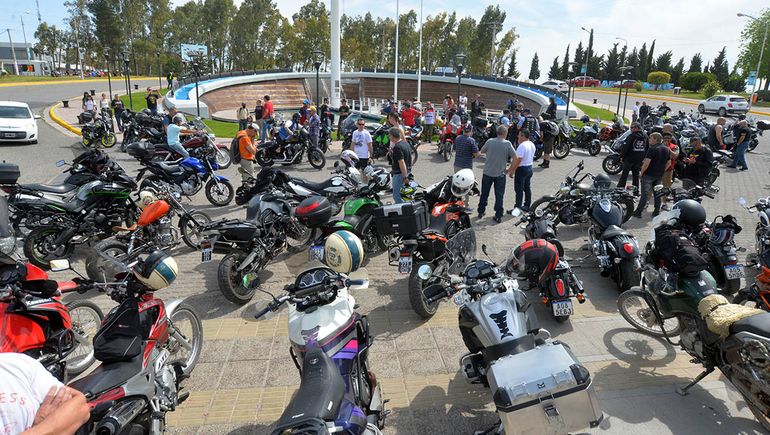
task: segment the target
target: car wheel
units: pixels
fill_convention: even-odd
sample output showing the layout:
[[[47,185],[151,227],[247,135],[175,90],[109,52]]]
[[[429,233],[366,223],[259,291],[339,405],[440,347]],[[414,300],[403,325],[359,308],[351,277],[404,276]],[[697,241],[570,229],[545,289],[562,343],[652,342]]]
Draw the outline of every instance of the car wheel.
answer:
[[[701,103],[698,107],[698,112],[702,114],[705,113],[705,106],[702,104]]]
[[[721,118],[722,117],[726,116],[727,113],[725,108],[722,107],[718,109],[718,114]]]

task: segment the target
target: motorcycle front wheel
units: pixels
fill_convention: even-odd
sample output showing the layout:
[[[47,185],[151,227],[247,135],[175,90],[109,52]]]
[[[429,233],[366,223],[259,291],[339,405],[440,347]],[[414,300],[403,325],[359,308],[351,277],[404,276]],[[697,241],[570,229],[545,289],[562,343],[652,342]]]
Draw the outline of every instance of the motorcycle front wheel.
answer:
[[[747,151],[751,152],[752,151],[758,146],[759,142],[757,138],[755,138],[751,140],[749,145]]]
[[[65,358],[66,364],[65,369],[69,379],[73,378],[79,375],[88,369],[95,361],[92,338],[100,328],[104,315],[101,309],[93,302],[86,300],[77,300],[66,305],[72,322],[72,330],[82,338],[79,341],[76,337],[77,344],[76,348]]]
[[[666,335],[672,338],[680,334],[680,327],[678,319],[674,318],[664,320],[661,326],[646,298],[646,293],[638,287],[637,288],[625,291],[618,296],[617,305],[621,316],[631,325],[636,329],[646,334],[657,337],[663,337]]]
[[[622,166],[620,156],[617,154],[610,154],[603,160],[602,165],[603,170],[608,174],[612,175],[616,175],[620,173],[622,169]]]
[[[58,247],[54,245],[55,240],[62,230],[56,227],[39,227],[32,230],[27,236],[24,242],[24,253],[30,263],[43,269],[50,269],[50,260],[59,259],[66,259],[70,258],[74,250],[74,244],[66,243],[60,254],[55,252]]]
[[[116,137],[114,133],[110,132],[105,135],[101,138],[101,142],[102,146],[106,148],[110,148],[114,146],[116,143]]]
[[[256,162],[262,167],[269,167],[273,165],[274,161],[271,157],[267,156],[267,152],[265,151],[261,151],[263,152],[257,152],[256,156],[255,157]]]
[[[223,181],[217,181],[212,177],[207,183],[205,187],[205,193],[206,197],[211,204],[217,206],[224,206],[229,204],[235,196],[235,189],[229,181],[221,180]]]
[[[569,142],[561,137],[557,137],[556,142],[553,148],[553,156],[558,159],[563,159],[567,157],[570,151],[570,146]]]
[[[425,283],[417,274],[419,267],[424,264],[431,265],[428,263],[420,262],[414,264],[410,276],[408,286],[410,304],[413,310],[421,317],[425,319],[431,319],[435,314],[439,304],[439,300],[430,304],[422,293],[426,286]]]
[[[229,149],[225,148],[217,148],[216,157],[216,162],[219,169],[224,169],[228,168],[231,164],[232,160]]]
[[[316,169],[321,169],[326,165],[326,160],[324,155],[320,149],[314,148],[310,148],[308,151],[308,160],[311,166]]]
[[[245,258],[245,254],[227,254],[221,261],[218,268],[217,276],[219,288],[225,298],[234,303],[239,305],[243,305],[250,302],[257,290],[256,288],[251,289],[247,288],[243,285],[243,273],[237,270],[239,264]],[[258,273],[260,270],[256,270],[252,273]],[[261,259],[254,259],[255,263]]]
[[[203,341],[202,323],[192,307],[186,303],[182,303],[171,313],[170,320],[173,327],[170,335],[176,339],[171,348],[172,364],[178,364],[183,374],[189,376],[196,365],[201,353]],[[186,349],[178,340],[185,340],[189,345],[191,349]]]
[[[594,156],[598,155],[601,151],[601,143],[597,141],[590,141],[592,142],[588,144],[587,148],[589,155]]]

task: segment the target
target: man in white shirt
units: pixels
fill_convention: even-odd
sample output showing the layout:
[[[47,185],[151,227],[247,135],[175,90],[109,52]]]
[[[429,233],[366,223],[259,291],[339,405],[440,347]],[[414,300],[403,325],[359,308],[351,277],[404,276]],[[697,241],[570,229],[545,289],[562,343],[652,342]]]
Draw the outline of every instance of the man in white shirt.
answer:
[[[373,150],[372,139],[369,131],[365,129],[365,119],[359,118],[356,122],[357,129],[352,133],[352,139],[353,149],[359,159],[359,163],[355,166],[362,171],[372,162],[371,157],[373,154]]]
[[[58,381],[39,363],[27,355],[16,353],[0,353],[0,434],[19,434],[28,435],[51,434],[72,434],[88,421],[90,413],[86,400],[82,393],[65,386]]]
[[[636,101],[634,106],[632,106],[632,112],[633,110],[632,118],[632,122],[637,122],[639,119],[639,115],[640,105],[639,101]]]
[[[467,99],[467,94],[466,92],[462,92],[462,93],[458,98],[458,104],[461,110],[461,112],[465,112],[467,107],[468,97]]]
[[[523,211],[528,211],[531,203],[531,180],[533,172],[532,166],[536,149],[535,145],[529,140],[530,136],[530,132],[526,129],[522,129],[518,133],[517,139],[518,145],[513,161],[508,170],[508,176],[514,178],[515,200],[515,209],[519,209]]]

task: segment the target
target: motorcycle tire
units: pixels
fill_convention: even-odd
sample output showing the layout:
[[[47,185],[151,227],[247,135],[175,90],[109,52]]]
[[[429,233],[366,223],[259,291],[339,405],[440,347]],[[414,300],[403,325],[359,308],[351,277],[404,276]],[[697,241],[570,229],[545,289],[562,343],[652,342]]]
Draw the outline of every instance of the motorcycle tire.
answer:
[[[24,242],[24,253],[30,263],[42,269],[46,270],[50,268],[50,261],[56,259],[69,259],[74,251],[74,245],[67,243],[62,253],[54,256],[50,246],[45,246],[52,242],[60,233],[61,229],[57,227],[39,227],[32,230],[27,236]]]
[[[756,138],[751,139],[751,140],[747,150],[749,152],[753,151],[757,146],[758,146],[759,142],[757,138]]]
[[[82,137],[81,142],[83,145],[87,147],[91,142],[88,138],[84,137]]]
[[[189,355],[182,360],[176,356],[178,352],[184,348],[176,343],[172,347],[171,358],[171,364],[177,364],[184,376],[189,376],[197,364],[199,358],[202,350],[203,342],[203,331],[202,322],[191,305],[185,302],[181,302],[169,315],[171,323],[174,327],[171,332],[171,336],[174,337],[175,333],[178,333],[188,340],[191,348]],[[190,331],[185,331],[182,325],[184,316],[190,321]]]
[[[320,141],[319,146],[321,150],[324,154],[328,151],[331,142],[331,138],[329,137],[327,137],[327,138]]]
[[[66,363],[65,370],[69,379],[76,377],[86,371],[95,361],[93,346],[93,336],[100,328],[104,315],[101,309],[94,303],[88,300],[77,300],[66,304],[67,309],[72,320],[72,330],[87,339],[87,344],[78,342],[77,347],[65,359]],[[78,313],[80,311],[89,312],[94,322],[92,331],[85,331],[83,328],[83,323]]]
[[[620,294],[617,301],[617,306],[622,317],[632,326],[636,329],[648,335],[661,338],[667,335],[669,338],[678,336],[681,328],[678,319],[665,319],[663,326],[659,325],[657,321],[650,327],[644,319],[654,314],[650,311],[654,308],[649,306],[644,291],[638,287],[626,291]],[[634,308],[630,306],[633,302]],[[668,328],[666,322],[671,322],[668,324]]]
[[[546,204],[546,207],[543,209],[547,208],[549,202],[551,202],[554,198],[551,196],[544,196],[540,198],[531,203],[530,208],[531,211],[536,211],[541,205]],[[554,219],[555,224],[558,217],[558,216],[555,216]]]
[[[594,156],[598,155],[601,151],[601,143],[599,142],[591,141],[587,146],[587,150],[589,154],[589,155]]]
[[[219,206],[226,206],[233,200],[235,193],[235,189],[229,181],[223,180],[217,182],[213,177],[206,183],[205,190],[205,195],[207,199],[212,205]]]
[[[179,222],[179,227],[182,239],[187,246],[193,249],[199,249],[201,234],[199,228],[211,222],[211,218],[205,212],[194,210],[182,216]]]
[[[320,149],[312,148],[308,150],[308,161],[313,168],[317,169],[321,169],[326,165],[326,160],[324,155]]]
[[[566,158],[569,154],[570,150],[570,145],[568,141],[558,137],[554,145],[553,150],[553,156],[558,159],[562,159]]]
[[[216,155],[216,162],[219,169],[225,169],[231,166],[232,160],[229,149],[225,148],[217,148]]]
[[[367,227],[362,230],[361,239],[364,250],[367,254],[376,253],[386,248],[382,246],[382,237],[380,237],[375,224],[372,221]]]
[[[741,286],[741,279],[729,279],[725,281],[724,285],[719,288],[719,293],[722,293],[724,295],[734,295],[740,290]]]
[[[766,415],[755,405],[749,399],[744,397],[744,401],[754,416],[757,421],[764,429],[766,433],[770,433],[770,418]],[[735,374],[729,375],[726,374],[729,380],[743,396],[745,395],[744,391],[752,389],[751,381],[748,381],[750,385],[745,385],[744,383],[738,384],[741,380],[737,379]]]
[[[628,259],[623,259],[617,266],[617,284],[621,291],[626,291],[636,286],[639,286],[640,280],[640,276],[634,269],[633,263]]]
[[[418,152],[416,146],[412,144],[410,144],[412,161],[412,165],[413,165],[417,162],[418,158]]]
[[[559,315],[561,316],[554,315],[552,314],[553,317],[555,321],[559,323],[563,323],[570,319],[570,315]]]
[[[719,169],[714,168],[709,174],[706,179],[706,186],[709,187],[713,185],[719,177],[721,174]]]
[[[93,251],[99,254],[93,254],[96,255],[101,255],[117,259],[121,262],[126,263],[130,262],[128,255],[128,246],[126,243],[116,239],[107,239],[96,243],[93,247]],[[98,278],[90,278],[95,280]]]
[[[441,154],[442,154],[445,161],[450,161],[452,158],[453,151],[450,145],[451,144],[443,143],[439,146],[442,150]]]
[[[238,264],[245,258],[245,254],[234,254],[227,254],[220,262],[217,273],[217,279],[219,288],[226,299],[238,305],[243,305],[250,302],[257,290],[256,288],[252,289],[246,289],[243,285],[241,273],[236,270]]]
[[[611,154],[604,158],[602,163],[602,167],[605,173],[612,175],[618,175],[622,170],[622,166],[620,156],[617,154]]]
[[[622,222],[625,223],[632,218],[635,208],[635,203],[633,198],[629,197],[627,198],[623,198],[622,202],[619,203],[624,213]]]
[[[264,167],[268,167],[273,166],[274,162],[274,160],[266,155],[266,152],[258,152],[255,157],[255,159],[259,166]]]
[[[111,148],[115,145],[117,141],[116,137],[114,133],[110,132],[101,138],[101,143],[104,148]]]
[[[345,138],[342,143],[342,151],[347,150],[351,148],[351,142],[352,142],[351,138]]]
[[[423,294],[424,286],[424,282],[417,274],[419,267],[424,264],[430,265],[429,263],[421,262],[413,265],[413,267],[409,279],[408,287],[410,304],[413,310],[421,317],[425,319],[431,319],[435,314],[439,305],[439,301],[432,303],[428,303]]]

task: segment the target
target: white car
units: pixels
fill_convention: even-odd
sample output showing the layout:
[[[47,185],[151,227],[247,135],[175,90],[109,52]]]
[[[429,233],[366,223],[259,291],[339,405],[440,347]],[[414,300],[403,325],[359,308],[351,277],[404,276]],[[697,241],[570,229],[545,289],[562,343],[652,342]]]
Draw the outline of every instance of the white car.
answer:
[[[13,142],[38,143],[38,131],[37,120],[41,116],[33,114],[27,103],[7,101],[0,101],[0,142]]]
[[[724,116],[728,114],[744,114],[748,112],[749,108],[749,103],[744,97],[737,95],[717,95],[702,101],[699,104],[698,109],[699,113],[714,112],[720,116]]]
[[[541,86],[554,90],[561,92],[567,92],[569,88],[566,82],[558,80],[550,80],[541,84]]]

